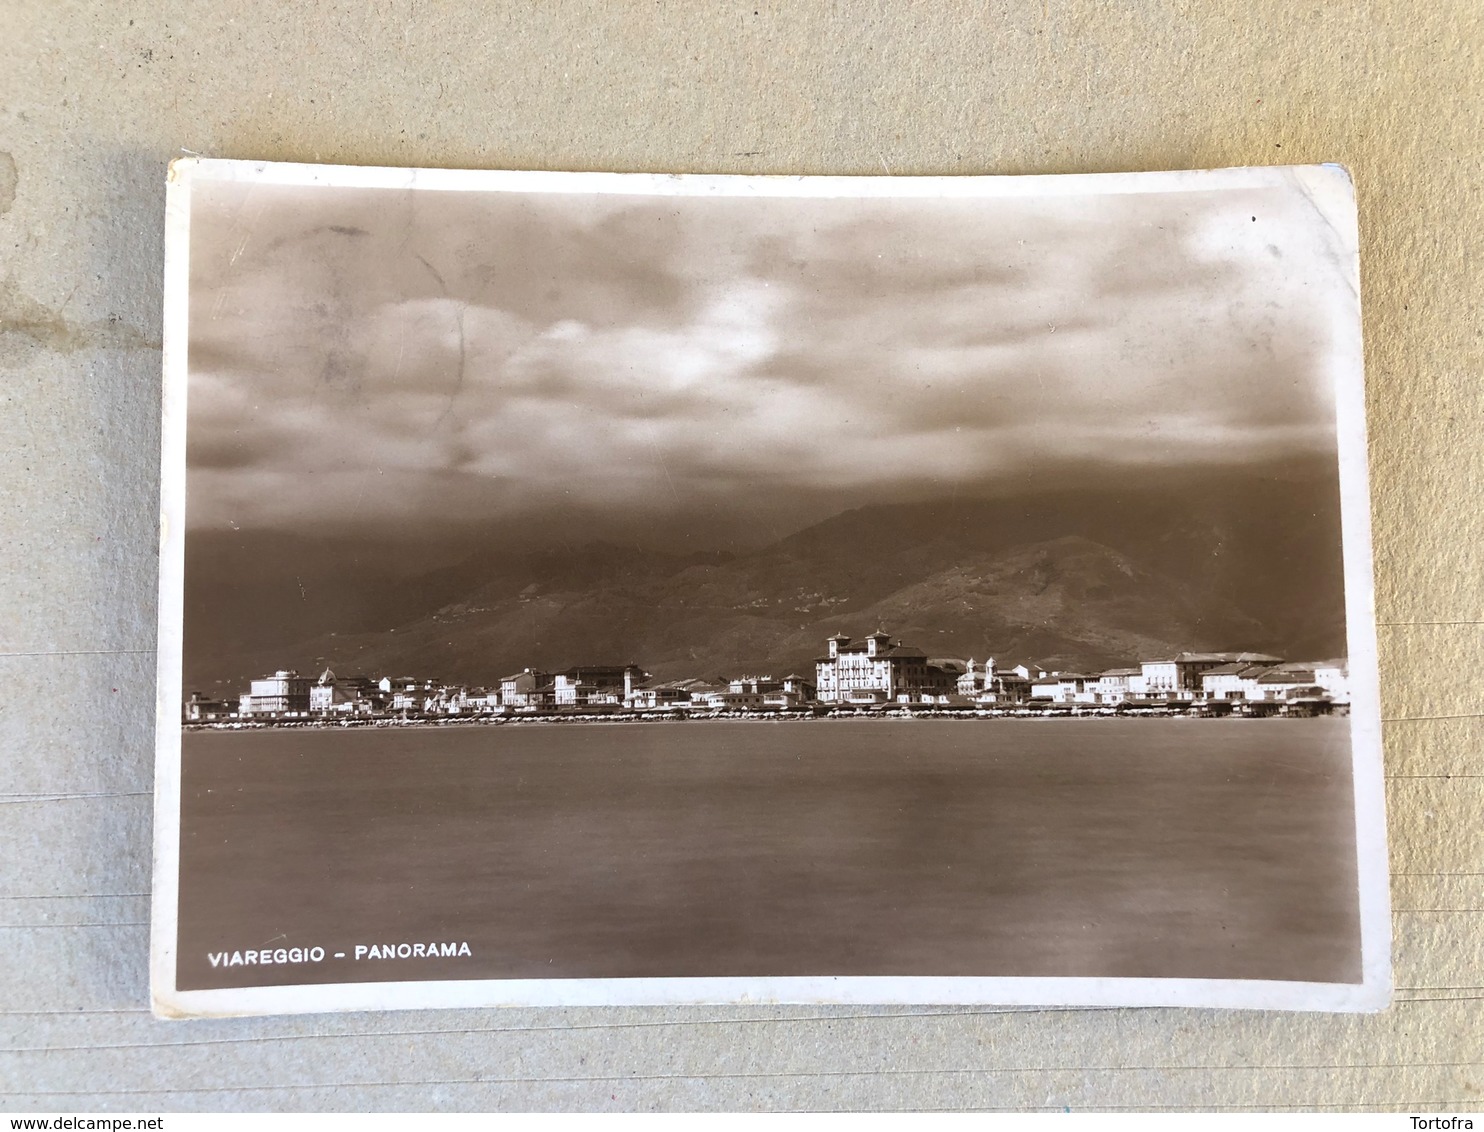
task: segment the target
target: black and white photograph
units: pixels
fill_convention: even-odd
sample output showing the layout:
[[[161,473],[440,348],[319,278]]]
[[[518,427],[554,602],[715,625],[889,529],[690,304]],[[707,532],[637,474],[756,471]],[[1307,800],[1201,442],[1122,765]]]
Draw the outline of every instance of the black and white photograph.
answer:
[[[153,957],[154,1010],[167,1017],[423,1006],[777,1002],[1183,1005],[1374,1011],[1391,986],[1354,194],[1345,170],[1327,166],[1065,176],[794,178],[408,170],[181,159],[172,166],[167,227],[160,656]]]

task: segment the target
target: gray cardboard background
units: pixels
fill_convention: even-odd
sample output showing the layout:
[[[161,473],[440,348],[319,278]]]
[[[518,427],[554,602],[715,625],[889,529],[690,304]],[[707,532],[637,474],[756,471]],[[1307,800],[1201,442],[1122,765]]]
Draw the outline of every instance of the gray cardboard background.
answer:
[[[1484,614],[1480,277],[1484,9],[1473,0],[1410,4],[1166,3],[829,3],[273,4],[93,4],[6,0],[0,8],[0,447],[0,955],[0,1098],[7,1109],[358,1108],[1313,1108],[1480,1109],[1484,1088],[1480,931],[1484,894],[1484,780],[1479,761]],[[222,157],[436,166],[720,172],[953,174],[1095,171],[1343,161],[1359,187],[1398,1002],[1367,1018],[1197,1011],[788,1008],[470,1011],[159,1024],[146,1011],[158,437],[161,237],[165,163],[182,148]]]

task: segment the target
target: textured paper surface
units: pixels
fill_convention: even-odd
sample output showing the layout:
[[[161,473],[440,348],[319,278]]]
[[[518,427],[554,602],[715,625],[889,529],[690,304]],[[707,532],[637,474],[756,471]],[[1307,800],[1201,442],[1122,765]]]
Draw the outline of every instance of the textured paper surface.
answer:
[[[1484,872],[1481,802],[1481,469],[1477,262],[1484,223],[1478,185],[1481,11],[1471,2],[1436,5],[1157,5],[1116,13],[1097,5],[734,5],[562,4],[487,12],[450,6],[308,7],[248,18],[235,8],[13,4],[8,12],[0,119],[0,363],[4,377],[0,631],[3,836],[0,1090],[7,1106],[51,1110],[185,1108],[992,1108],[1229,1107],[1478,1108],[1484,1095],[1479,940]],[[1377,579],[1395,911],[1397,1004],[1369,1018],[1209,1012],[793,1008],[472,1011],[174,1024],[152,1022],[146,1004],[159,398],[160,241],[165,164],[182,147],[220,157],[444,166],[784,173],[1021,173],[1343,161],[1355,175],[1360,201]]]

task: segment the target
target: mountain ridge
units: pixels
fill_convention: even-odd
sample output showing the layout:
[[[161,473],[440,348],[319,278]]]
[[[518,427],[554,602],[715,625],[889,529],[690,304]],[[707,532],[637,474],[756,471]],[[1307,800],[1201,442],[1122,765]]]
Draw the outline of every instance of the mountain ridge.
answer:
[[[881,627],[936,656],[1004,656],[1059,662],[1060,668],[1103,667],[1181,648],[1248,649],[1295,657],[1345,652],[1338,510],[1332,478],[1229,481],[1219,496],[1202,483],[1141,490],[1054,492],[1016,499],[945,499],[852,508],[749,552],[668,552],[604,541],[505,556],[498,546],[463,558],[453,554],[422,576],[377,582],[409,597],[388,617],[329,629],[306,621],[303,633],[257,644],[187,637],[187,688],[232,689],[262,670],[285,666],[309,670],[408,672],[485,685],[522,666],[560,668],[579,663],[640,662],[662,679],[810,666],[831,631],[859,634]]]

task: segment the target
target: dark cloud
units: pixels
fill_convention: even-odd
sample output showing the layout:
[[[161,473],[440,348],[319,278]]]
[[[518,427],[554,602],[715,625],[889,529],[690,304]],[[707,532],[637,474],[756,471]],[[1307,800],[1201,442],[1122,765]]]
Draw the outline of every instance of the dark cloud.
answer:
[[[652,197],[251,186],[202,182],[193,190],[189,512],[193,524],[477,523],[529,512],[581,514],[736,513],[758,523],[835,502],[945,490],[984,491],[1073,468],[1230,464],[1333,449],[1332,328],[1354,311],[1333,251],[1298,189],[937,200]]]

